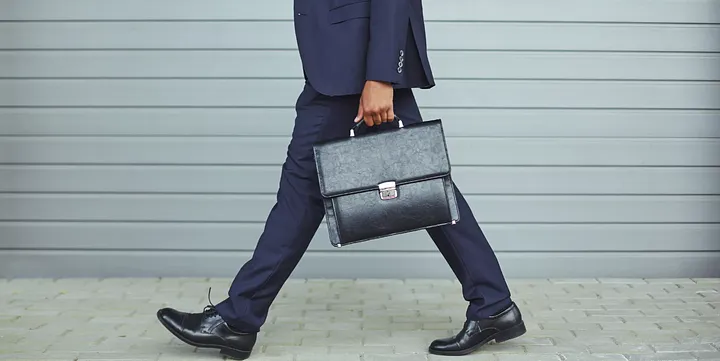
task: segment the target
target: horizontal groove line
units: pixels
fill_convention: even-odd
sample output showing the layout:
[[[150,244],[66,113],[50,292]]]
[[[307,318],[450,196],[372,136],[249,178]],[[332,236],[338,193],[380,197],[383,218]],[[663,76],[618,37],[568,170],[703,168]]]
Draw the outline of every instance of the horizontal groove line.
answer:
[[[421,105],[418,109],[443,110],[485,110],[515,112],[522,111],[553,112],[561,111],[580,112],[609,112],[626,111],[636,113],[664,113],[668,112],[681,113],[698,113],[720,115],[720,109],[676,108],[615,108],[607,107],[603,108],[591,107],[506,107],[478,106],[474,107],[466,106],[433,106]],[[171,106],[48,106],[44,105],[34,106],[4,106],[0,105],[0,111],[6,110],[11,111],[21,110],[25,111],[68,110],[85,110],[108,111],[120,110],[124,111],[167,110],[183,109],[190,110],[225,111],[232,110],[236,111],[253,110],[295,111],[293,106],[262,106],[258,105],[252,106]],[[0,122],[8,120],[0,118]]]
[[[275,196],[277,192],[131,192],[91,191],[5,191],[0,190],[0,197],[8,195],[77,195],[86,196],[90,195],[139,196],[271,196]],[[517,197],[536,197],[541,196],[556,197],[591,197],[595,198],[606,197],[629,197],[639,198],[662,197],[720,197],[720,193],[490,193],[462,192],[466,196],[488,196]],[[374,189],[367,192],[374,192],[378,190]]]
[[[591,82],[608,83],[613,82],[620,83],[624,82],[645,83],[657,83],[661,82],[674,83],[716,83],[720,84],[720,78],[716,79],[670,79],[614,78],[505,78],[460,77],[459,77],[439,77],[435,80],[459,81],[461,82],[478,81],[540,82],[545,81],[574,83],[575,82]],[[0,81],[8,80],[92,80],[96,81],[103,80],[146,80],[165,81],[186,80],[190,81],[217,80],[303,80],[303,77],[236,77],[232,76],[220,77],[178,77],[174,76],[156,77],[138,77],[134,76],[120,77],[107,77],[89,76],[67,77],[18,77],[0,77]]]
[[[286,136],[266,134],[207,134],[203,135],[191,134],[104,134],[100,133],[96,134],[52,134],[30,133],[19,134],[7,133],[0,133],[0,138],[136,138],[140,139],[149,138],[165,138],[169,139],[178,138],[217,138],[222,139],[233,138],[237,138],[241,139],[246,138],[263,139],[274,138],[288,138],[291,136]],[[711,140],[720,139],[720,132],[719,135],[673,137],[643,136],[600,136],[578,135],[559,135],[555,136],[539,135],[528,135],[524,136],[510,135],[458,135],[446,134],[445,139],[465,139],[467,138],[480,139],[565,139],[608,140],[612,139],[621,140],[629,140],[633,139],[644,140]]]
[[[0,166],[169,166],[174,167],[178,166],[209,167],[261,167],[266,166],[279,167],[283,163],[111,163],[103,162],[99,163],[89,162],[57,162],[53,163],[39,162],[22,162],[18,163],[0,162]],[[499,167],[517,168],[521,167],[528,168],[543,168],[547,167],[560,168],[715,168],[720,167],[720,163],[708,165],[696,165],[674,164],[652,165],[643,164],[631,165],[614,164],[598,165],[576,164],[568,165],[551,163],[542,165],[532,164],[454,164],[453,167],[481,167],[485,168],[494,167],[501,168]]]
[[[98,135],[87,134],[76,135],[64,134],[41,135],[37,134],[17,135],[0,134],[0,141],[4,138],[9,138],[13,139],[20,138],[56,138],[60,139],[67,138],[98,138],[103,139],[116,138],[120,139],[135,138],[143,139],[147,138],[172,139],[179,138],[202,139],[206,139],[210,140],[216,138],[226,139],[227,138],[246,138],[259,139],[286,140],[291,139],[291,135],[261,135],[257,134],[213,135],[137,135],[98,134]],[[553,140],[557,139],[570,140],[576,139],[580,140],[591,139],[596,140],[639,139],[646,140],[650,139],[655,140],[692,140],[699,139],[704,140],[720,138],[719,136],[696,137],[669,137],[665,136],[661,137],[651,136],[640,137],[622,136],[585,136],[581,135],[575,136],[528,136],[506,135],[445,135],[444,138],[449,139],[522,139]]]
[[[294,106],[262,106],[258,105],[248,106],[237,105],[227,106],[206,106],[168,105],[143,106],[133,105],[120,106],[116,105],[68,105],[64,106],[52,105],[0,105],[0,111],[4,109],[26,109],[30,110],[43,109],[52,109],[56,110],[65,109],[71,109],[75,110],[84,109],[110,109],[115,110],[122,109],[126,110],[131,109],[139,110],[144,109],[170,109],[174,110],[185,109],[289,109],[294,109]],[[574,111],[581,110],[604,111],[642,111],[653,112],[666,111],[679,112],[686,111],[713,112],[720,111],[720,108],[663,108],[659,107],[649,108],[623,107],[508,107],[486,106],[420,106],[420,110],[426,109],[431,110],[541,110],[567,110]]]
[[[705,56],[709,55],[716,56],[720,56],[720,49],[716,51],[663,50],[623,50],[593,49],[505,49],[480,48],[432,48],[427,50],[430,53],[496,53],[500,54],[515,53],[552,54],[562,53],[573,54],[581,54],[612,53],[620,55],[650,55],[654,54],[661,55],[698,55]],[[8,48],[0,48],[0,53],[55,52],[91,52],[96,53],[116,52],[120,51],[141,53],[154,52],[274,52],[285,52],[295,54],[298,52],[298,48],[255,48],[251,47],[233,48],[150,48],[146,47],[140,48],[68,48],[20,48],[16,49]]]
[[[42,251],[103,253],[104,252],[121,252],[138,253],[143,252],[154,253],[158,252],[199,253],[223,253],[227,252],[242,253],[250,253],[255,250],[250,248],[244,249],[227,249],[223,248],[205,249],[187,249],[137,248],[80,248],[58,247],[26,248],[12,248],[0,247],[0,252],[44,252]],[[650,250],[646,249],[628,250],[598,250],[594,249],[584,250],[561,250],[529,249],[527,250],[496,250],[495,253],[543,253],[556,254],[597,253],[619,254],[626,253],[710,253],[720,253],[720,249],[716,250],[708,249],[696,249],[658,250],[654,249]],[[373,250],[364,249],[362,250],[342,248],[342,251],[338,250],[328,250],[308,249],[305,254],[314,253],[334,253],[338,252],[360,254],[364,253],[369,254],[386,254],[388,255],[396,253],[405,254],[411,253],[422,254],[440,254],[437,250],[430,249],[426,250],[409,249]]]
[[[565,169],[569,168],[586,169],[610,169],[614,168],[621,169],[632,168],[638,170],[662,169],[681,170],[685,170],[688,168],[703,168],[720,170],[720,165],[714,166],[698,166],[676,165],[649,166],[647,165],[630,166],[622,165],[617,166],[611,165],[600,166],[592,165],[535,165],[519,166],[477,165],[453,165],[453,169],[463,168],[470,169],[497,168],[521,168],[534,169],[538,168],[545,169]],[[272,168],[279,171],[282,164],[259,164],[236,165],[180,164],[164,164],[160,165],[146,164],[115,164],[99,163],[97,164],[81,164],[80,166],[87,168],[105,169],[109,168],[153,168],[160,167],[181,169],[184,168],[221,168],[225,169],[246,168]],[[25,168],[38,168],[45,167],[78,170],[77,164],[61,164],[57,163],[47,164],[15,164],[5,165],[0,162],[0,167],[16,169],[21,171]]]
[[[293,23],[294,19],[289,17],[287,18],[237,18],[229,19],[207,18],[178,18],[174,19],[160,18],[155,18],[125,19],[120,18],[108,19],[87,18],[65,19],[0,19],[0,25],[4,24],[45,23],[246,23]],[[670,22],[654,21],[629,21],[595,20],[576,21],[566,20],[524,20],[518,19],[514,20],[466,19],[425,19],[425,24],[481,24],[485,23],[492,24],[524,24],[575,25],[629,25],[633,26],[656,25],[671,27],[680,25],[681,26],[713,27],[720,26],[720,23],[706,22],[684,22],[674,21]]]
[[[602,53],[625,54],[705,54],[720,54],[720,49],[715,51],[705,50],[624,50],[616,49],[612,50],[594,49],[538,49],[504,48],[468,49],[446,48],[429,48],[428,52],[518,52],[541,53]],[[240,47],[208,48],[199,47],[189,48],[151,48],[147,47],[133,48],[73,48],[69,47],[63,48],[37,47],[39,48],[0,48],[0,52],[21,52],[44,51],[78,52],[101,51],[153,51],[157,52],[164,51],[265,51],[288,51],[297,52],[298,48],[269,48]]]
[[[183,105],[24,105],[0,105],[0,110],[5,109],[28,109],[32,110],[37,109],[289,109],[295,109],[294,105],[197,105],[193,106]],[[627,107],[560,107],[556,106],[540,107],[518,106],[513,107],[499,106],[432,106],[424,105],[419,107],[420,109],[449,110],[560,110],[566,110],[619,111],[679,111],[694,111],[713,112],[720,111],[720,108],[665,108],[659,107],[649,108]]]
[[[23,223],[32,224],[128,224],[145,224],[184,225],[188,226],[195,225],[264,225],[266,221],[202,221],[198,220],[184,221],[173,221],[165,220],[161,221],[137,220],[86,220],[60,219],[44,220],[22,219],[0,219],[0,227],[4,224],[19,224]],[[484,226],[491,225],[562,225],[578,226],[587,225],[605,225],[610,226],[617,225],[621,226],[634,225],[649,225],[656,226],[679,225],[701,225],[720,226],[720,222],[620,222],[514,222],[479,222],[479,224]],[[325,224],[325,220],[321,223]]]

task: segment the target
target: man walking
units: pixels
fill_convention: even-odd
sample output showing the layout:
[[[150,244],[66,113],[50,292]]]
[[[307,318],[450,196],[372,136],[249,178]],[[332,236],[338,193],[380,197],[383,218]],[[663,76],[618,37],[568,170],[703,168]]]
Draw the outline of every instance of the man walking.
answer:
[[[324,209],[318,183],[312,147],[316,142],[347,136],[355,122],[362,121],[373,127],[390,126],[396,116],[407,124],[423,121],[411,89],[435,86],[427,54],[422,0],[294,0],[294,25],[306,81],[296,104],[296,120],[282,171],[276,203],[271,210],[252,257],[238,272],[225,300],[198,313],[186,313],[170,308],[160,309],[157,314],[161,323],[179,339],[193,346],[220,349],[223,354],[240,360],[249,357],[256,341],[257,333],[266,320],[271,304],[300,260],[324,217]],[[525,334],[525,329],[520,312],[511,300],[510,293],[497,260],[462,194],[456,189],[460,220],[457,224],[432,228],[426,230],[460,282],[464,299],[468,301],[467,319],[461,331],[454,337],[434,341],[429,347],[429,353],[444,355],[462,355],[470,353],[492,340],[502,342]]]

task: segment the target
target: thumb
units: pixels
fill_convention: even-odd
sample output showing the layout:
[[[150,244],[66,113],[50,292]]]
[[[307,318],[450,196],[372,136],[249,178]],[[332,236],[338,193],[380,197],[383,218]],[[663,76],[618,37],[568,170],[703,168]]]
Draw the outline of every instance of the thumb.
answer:
[[[355,124],[356,123],[362,120],[364,116],[363,105],[362,99],[361,97],[359,104],[357,115],[354,120]]]

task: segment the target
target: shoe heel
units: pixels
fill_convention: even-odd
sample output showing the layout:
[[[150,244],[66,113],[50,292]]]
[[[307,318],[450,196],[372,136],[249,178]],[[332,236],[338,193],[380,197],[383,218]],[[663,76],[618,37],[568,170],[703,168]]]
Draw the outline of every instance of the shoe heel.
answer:
[[[224,348],[220,350],[220,354],[228,357],[229,358],[239,360],[244,360],[250,357],[251,353],[250,351],[242,351]]]
[[[523,322],[519,324],[514,326],[508,329],[497,334],[495,338],[495,342],[498,343],[504,342],[518,337],[526,333],[526,328]]]

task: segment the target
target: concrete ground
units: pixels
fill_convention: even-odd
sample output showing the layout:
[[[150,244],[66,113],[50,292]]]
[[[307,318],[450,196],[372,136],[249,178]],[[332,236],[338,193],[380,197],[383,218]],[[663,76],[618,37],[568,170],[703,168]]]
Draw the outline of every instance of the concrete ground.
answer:
[[[290,280],[275,303],[250,360],[295,361],[395,361],[478,360],[486,361],[605,360],[720,360],[720,279],[649,279],[509,280],[514,296],[524,314],[529,331],[524,337],[502,344],[491,344],[473,355],[457,358],[427,355],[427,346],[433,339],[455,333],[463,324],[465,305],[458,283],[438,280]],[[230,279],[0,279],[0,360],[155,360],[172,361],[221,359],[216,350],[198,350],[175,340],[155,319],[157,308],[168,306],[198,312],[207,302],[208,289],[212,286],[212,300],[216,303],[223,299]]]

